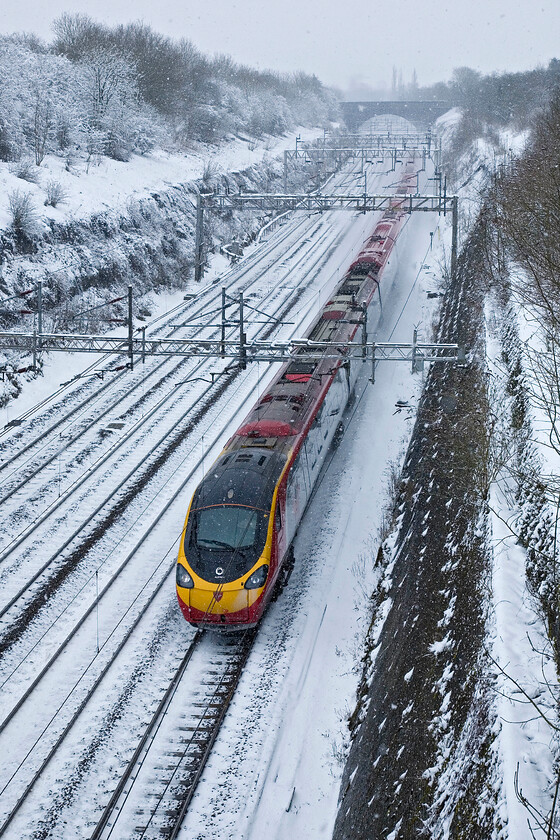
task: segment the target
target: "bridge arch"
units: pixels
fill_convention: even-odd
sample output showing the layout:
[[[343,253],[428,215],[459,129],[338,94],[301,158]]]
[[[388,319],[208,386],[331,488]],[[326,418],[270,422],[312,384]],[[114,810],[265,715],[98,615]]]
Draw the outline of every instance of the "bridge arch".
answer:
[[[417,101],[404,101],[345,101],[340,103],[341,108],[346,125],[350,133],[355,132],[363,122],[374,117],[387,114],[403,117],[419,128],[427,128],[440,116],[452,107],[451,103],[439,100]]]

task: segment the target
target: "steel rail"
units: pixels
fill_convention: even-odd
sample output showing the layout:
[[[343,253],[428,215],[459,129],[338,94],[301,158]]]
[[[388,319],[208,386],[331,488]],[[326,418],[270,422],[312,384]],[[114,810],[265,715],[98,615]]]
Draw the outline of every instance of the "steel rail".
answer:
[[[165,816],[169,817],[173,788],[179,787],[181,791],[172,826],[164,830],[168,838],[176,837],[203,772],[249,656],[257,634],[257,630],[249,630],[238,636],[218,639],[220,645],[229,644],[235,648],[232,652],[228,651],[226,662],[221,665],[218,673],[214,674],[202,701],[197,698],[201,710],[189,729],[191,734],[179,743],[173,744],[175,761],[170,778],[163,782],[155,804],[149,808],[150,815],[142,831],[142,837],[147,833],[156,814],[162,807],[166,808]],[[126,767],[89,840],[109,840],[118,822],[119,816],[134,790],[134,785],[152,750],[155,746],[163,718],[168,715],[181,679],[176,677],[149,722],[138,746]],[[186,762],[192,762],[189,767],[185,769]],[[181,778],[176,777],[183,768]],[[212,661],[213,668],[219,667]],[[168,774],[172,768],[167,767]]]

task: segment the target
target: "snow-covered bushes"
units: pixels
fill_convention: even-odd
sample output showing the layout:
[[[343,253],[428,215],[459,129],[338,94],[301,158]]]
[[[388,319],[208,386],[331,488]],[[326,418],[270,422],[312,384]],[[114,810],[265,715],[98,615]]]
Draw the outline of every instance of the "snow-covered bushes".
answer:
[[[186,144],[196,141],[215,143],[233,133],[280,134],[297,125],[318,126],[339,115],[334,93],[324,88],[317,78],[300,73],[293,76],[257,71],[234,63],[227,55],[209,60],[187,41],[175,42],[138,23],[109,28],[84,15],[63,15],[54,23],[55,39],[51,48],[27,36],[0,37],[0,160],[9,161],[28,156],[39,166],[47,153],[61,153],[73,147],[91,154],[103,154],[126,161],[132,152],[144,153],[155,145]]]
[[[37,219],[32,200],[31,195],[25,191],[15,190],[8,195],[8,203],[11,216],[11,225],[13,230],[18,234],[24,234],[29,235],[33,232]]]
[[[67,194],[60,182],[55,180],[50,180],[46,185],[46,197],[44,202],[45,206],[57,207],[58,204],[63,202],[67,199]]]
[[[508,463],[517,491],[516,502],[520,511],[516,527],[520,541],[527,550],[527,577],[532,590],[539,598],[558,657],[560,653],[560,555],[558,541],[558,498],[560,483],[560,426],[558,418],[558,396],[560,388],[560,232],[557,197],[560,187],[560,92],[536,122],[525,152],[498,171],[489,194],[486,212],[494,227],[490,258],[496,268],[503,267],[494,274],[511,296],[510,309],[504,315],[505,328],[502,335],[503,357],[507,372],[506,395],[509,399],[510,459]]]
[[[6,161],[24,158],[40,166],[47,153],[59,154],[73,147],[86,153],[106,154],[116,159],[125,160],[135,151],[142,153],[163,142],[166,132],[161,117],[141,100],[134,68],[113,51],[97,49],[75,64],[64,57],[51,54],[38,54],[8,38],[0,38],[0,73],[3,83],[0,93],[0,159]]]

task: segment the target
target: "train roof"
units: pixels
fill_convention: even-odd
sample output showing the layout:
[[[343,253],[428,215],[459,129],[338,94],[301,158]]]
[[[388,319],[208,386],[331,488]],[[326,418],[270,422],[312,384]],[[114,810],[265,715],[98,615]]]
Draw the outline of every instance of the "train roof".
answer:
[[[336,372],[345,361],[347,343],[353,339],[363,319],[363,308],[368,306],[377,290],[379,273],[387,260],[407,213],[398,207],[393,207],[384,213],[356,259],[351,265],[342,281],[305,336],[312,342],[340,342],[340,361],[330,358],[319,361],[307,360],[305,347],[300,348],[297,358],[283,366],[267,390],[253,407],[236,433],[226,444],[225,453],[245,452],[254,447],[287,455],[298,448],[298,438],[303,439],[320,406]]]
[[[222,455],[214,464],[196,490],[193,499],[191,509],[194,510],[206,507],[222,505],[241,505],[266,509],[270,508],[270,499],[286,461],[286,457],[268,448],[255,446],[247,449],[239,449]]]

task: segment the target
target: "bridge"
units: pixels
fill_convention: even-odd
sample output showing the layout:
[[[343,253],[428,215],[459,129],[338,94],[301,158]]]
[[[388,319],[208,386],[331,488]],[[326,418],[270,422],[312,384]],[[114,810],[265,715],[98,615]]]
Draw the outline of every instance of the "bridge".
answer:
[[[453,106],[450,102],[437,100],[417,101],[403,101],[346,101],[339,103],[349,132],[356,131],[363,122],[374,117],[384,115],[391,115],[403,117],[418,127],[427,127]]]

